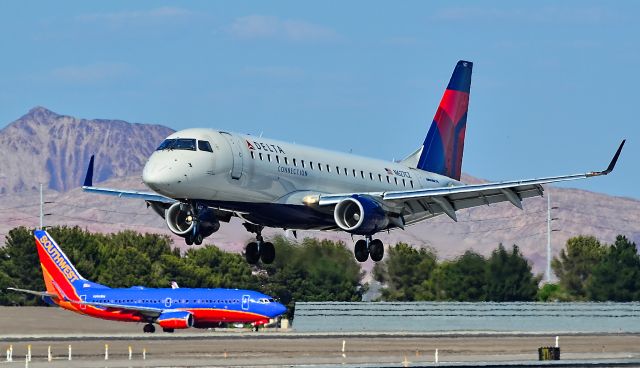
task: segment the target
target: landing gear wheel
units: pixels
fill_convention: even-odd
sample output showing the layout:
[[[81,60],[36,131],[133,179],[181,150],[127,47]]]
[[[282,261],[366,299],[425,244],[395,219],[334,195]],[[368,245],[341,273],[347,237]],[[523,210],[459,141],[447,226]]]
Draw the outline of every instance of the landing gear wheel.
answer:
[[[246,261],[250,264],[256,264],[258,261],[260,257],[260,253],[258,245],[256,242],[250,242],[246,247],[245,251],[245,255]]]
[[[355,258],[356,258],[358,262],[364,262],[368,259],[369,255],[369,251],[367,247],[367,243],[365,239],[360,239],[355,243],[354,252]]]
[[[154,333],[155,331],[155,326],[153,324],[149,323],[150,324],[146,324],[143,328],[143,332],[146,333]]]
[[[174,329],[172,328],[163,328],[163,332],[169,333],[173,333],[174,331]]]
[[[186,245],[190,245],[189,246],[193,244],[193,240],[191,236],[192,235],[188,235],[185,237],[185,241]]]
[[[274,261],[275,257],[275,250],[274,245],[270,242],[265,242],[260,245],[260,258],[264,264],[270,264]]]
[[[377,239],[370,241],[369,246],[369,253],[371,258],[374,262],[378,262],[381,261],[384,255],[384,246],[381,240]]]
[[[197,245],[201,245],[203,241],[203,237],[202,234],[198,233],[194,238],[194,243]]]

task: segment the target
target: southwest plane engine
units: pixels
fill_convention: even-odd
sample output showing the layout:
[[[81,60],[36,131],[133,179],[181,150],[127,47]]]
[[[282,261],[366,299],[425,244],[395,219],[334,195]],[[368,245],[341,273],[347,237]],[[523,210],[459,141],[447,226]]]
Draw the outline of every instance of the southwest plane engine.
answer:
[[[195,206],[183,203],[173,203],[166,211],[164,216],[168,227],[174,234],[184,237],[188,245],[191,243],[201,244],[203,239],[217,231],[221,226],[213,210],[205,206],[198,204]]]
[[[369,196],[353,195],[352,197],[344,199],[337,204],[334,210],[334,219],[337,225],[342,229],[353,234],[369,236],[379,231],[386,229],[389,224],[389,218],[380,203]]]
[[[170,332],[176,329],[184,329],[192,327],[194,323],[193,315],[189,312],[185,311],[172,311],[170,312],[165,312],[159,315],[156,321],[166,332]]]

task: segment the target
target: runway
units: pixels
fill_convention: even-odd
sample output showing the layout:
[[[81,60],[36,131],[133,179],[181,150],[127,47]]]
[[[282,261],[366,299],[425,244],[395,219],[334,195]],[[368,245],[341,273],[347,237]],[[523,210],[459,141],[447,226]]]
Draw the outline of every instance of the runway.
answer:
[[[32,358],[29,367],[119,367],[186,366],[199,367],[330,366],[411,367],[434,366],[436,348],[438,352],[438,366],[539,366],[537,348],[543,346],[553,346],[556,335],[547,333],[528,334],[524,333],[382,333],[368,332],[346,333],[303,333],[288,331],[270,331],[256,333],[244,330],[209,331],[205,330],[177,331],[173,334],[142,334],[140,324],[111,323],[73,314],[53,308],[0,308],[0,367],[24,367],[27,346],[31,345]],[[640,366],[640,334],[565,334],[559,336],[562,360],[553,363],[562,366]],[[5,362],[4,353],[11,345],[13,349],[13,363]],[[52,353],[52,362],[48,362],[47,351],[50,345]],[[68,361],[68,345],[72,345],[72,360]],[[105,344],[108,344],[109,359],[105,361]],[[132,360],[128,357],[129,345],[132,349]],[[143,348],[146,352],[146,360],[142,357]]]

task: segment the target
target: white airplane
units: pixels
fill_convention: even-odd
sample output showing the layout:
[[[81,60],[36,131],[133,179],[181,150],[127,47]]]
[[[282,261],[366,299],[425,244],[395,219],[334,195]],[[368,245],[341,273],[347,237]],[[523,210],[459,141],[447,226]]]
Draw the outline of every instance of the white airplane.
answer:
[[[184,238],[187,244],[199,243],[219,229],[220,221],[228,223],[233,216],[242,219],[246,230],[256,235],[256,241],[248,244],[245,250],[246,260],[252,264],[258,262],[271,263],[275,257],[274,244],[264,241],[261,233],[264,227],[280,228],[290,230],[341,230],[364,238],[355,242],[354,254],[359,263],[367,260],[380,261],[384,253],[383,243],[374,237],[376,233],[396,229],[444,214],[456,222],[456,210],[506,201],[521,209],[523,199],[543,195],[543,184],[606,175],[612,171],[624,144],[623,140],[606,170],[572,175],[469,185],[460,182],[461,168],[472,71],[472,62],[458,61],[423,145],[401,162],[390,162],[263,138],[210,129],[188,129],[176,132],[167,137],[149,158],[143,170],[142,180],[154,192],[143,192],[93,187],[93,156],[82,189],[88,192],[143,199],[163,218],[172,232]]]

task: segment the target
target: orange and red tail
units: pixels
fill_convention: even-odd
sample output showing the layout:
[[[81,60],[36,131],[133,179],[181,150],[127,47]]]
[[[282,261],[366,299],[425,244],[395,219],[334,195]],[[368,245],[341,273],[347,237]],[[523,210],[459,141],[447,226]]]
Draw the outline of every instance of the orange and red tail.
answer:
[[[80,301],[78,291],[86,280],[78,272],[51,236],[45,230],[34,230],[35,241],[42,269],[47,292],[57,295],[60,302],[69,301]]]

